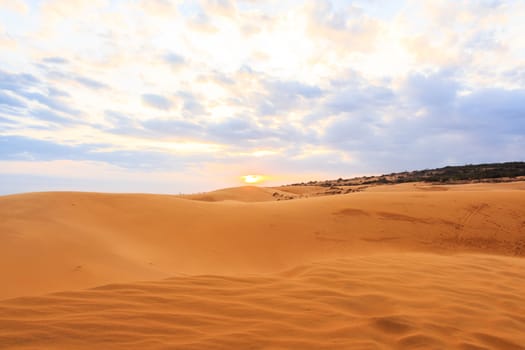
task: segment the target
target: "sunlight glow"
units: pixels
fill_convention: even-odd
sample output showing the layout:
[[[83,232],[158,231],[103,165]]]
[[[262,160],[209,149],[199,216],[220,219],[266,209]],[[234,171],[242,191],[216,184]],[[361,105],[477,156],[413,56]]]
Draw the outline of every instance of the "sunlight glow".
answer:
[[[264,180],[264,176],[260,175],[246,175],[241,177],[245,183],[250,184],[254,184],[262,182]]]

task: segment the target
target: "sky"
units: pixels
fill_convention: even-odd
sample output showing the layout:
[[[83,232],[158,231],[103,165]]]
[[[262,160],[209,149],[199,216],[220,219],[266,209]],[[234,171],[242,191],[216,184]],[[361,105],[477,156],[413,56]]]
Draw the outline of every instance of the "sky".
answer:
[[[0,194],[36,191],[65,190],[116,192],[189,193],[242,185],[242,176],[257,175],[270,185],[378,174],[453,165],[525,160],[525,1],[468,1],[370,0],[366,1],[224,0],[181,1],[177,0],[0,0]]]

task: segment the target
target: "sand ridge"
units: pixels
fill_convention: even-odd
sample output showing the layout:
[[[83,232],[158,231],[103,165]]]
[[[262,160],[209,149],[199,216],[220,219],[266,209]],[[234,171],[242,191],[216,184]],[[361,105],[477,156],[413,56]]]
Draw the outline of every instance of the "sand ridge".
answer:
[[[382,185],[357,185],[345,186],[335,185],[331,186],[299,185],[292,185],[272,187],[244,186],[217,190],[209,192],[186,195],[180,195],[181,198],[210,202],[233,201],[252,202],[275,201],[297,199],[302,199],[314,197],[353,193],[358,192],[398,192],[455,191],[459,192],[472,191],[525,191],[525,181],[509,182],[491,183],[485,182],[461,184],[448,184],[444,185],[419,182]]]
[[[273,195],[276,191],[272,188],[268,188],[255,186],[243,186],[241,187],[228,188],[209,192],[185,195],[179,196],[182,198],[195,200],[209,202],[214,202],[230,200],[236,201],[251,202],[271,201],[275,199]]]

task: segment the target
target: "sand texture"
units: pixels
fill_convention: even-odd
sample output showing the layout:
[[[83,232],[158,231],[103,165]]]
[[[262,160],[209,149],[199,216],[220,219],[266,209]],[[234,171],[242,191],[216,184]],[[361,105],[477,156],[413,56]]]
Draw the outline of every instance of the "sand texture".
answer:
[[[308,189],[242,187],[187,197],[153,195],[81,193],[33,193],[0,197],[0,349],[297,349],[525,349],[525,195],[523,183],[443,186],[416,184],[372,187],[356,193],[317,196],[319,188],[312,189],[310,198],[304,197]],[[275,200],[277,192],[299,196],[292,200]]]

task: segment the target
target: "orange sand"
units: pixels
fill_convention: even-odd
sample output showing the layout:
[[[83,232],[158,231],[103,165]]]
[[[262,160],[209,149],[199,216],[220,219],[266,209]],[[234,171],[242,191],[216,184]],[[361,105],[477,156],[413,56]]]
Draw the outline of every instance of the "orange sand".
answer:
[[[171,196],[82,193],[34,193],[0,197],[0,349],[130,349],[291,349],[525,349],[525,205],[525,183],[440,186],[409,184],[371,187],[359,193],[275,201],[275,191],[293,194],[292,189],[247,187],[223,190],[187,198]],[[307,195],[308,189],[297,188],[294,194]]]

